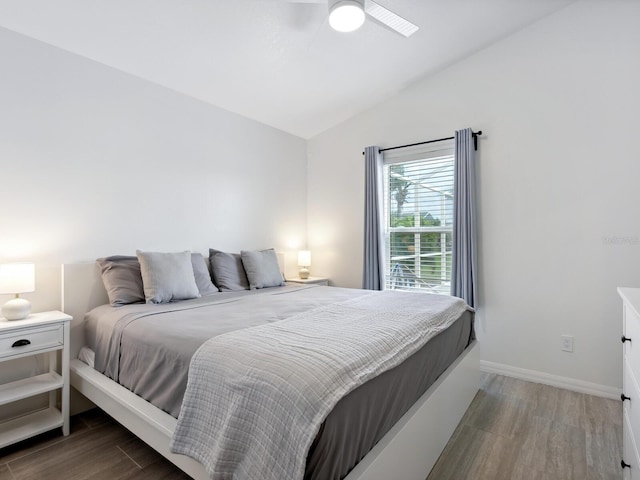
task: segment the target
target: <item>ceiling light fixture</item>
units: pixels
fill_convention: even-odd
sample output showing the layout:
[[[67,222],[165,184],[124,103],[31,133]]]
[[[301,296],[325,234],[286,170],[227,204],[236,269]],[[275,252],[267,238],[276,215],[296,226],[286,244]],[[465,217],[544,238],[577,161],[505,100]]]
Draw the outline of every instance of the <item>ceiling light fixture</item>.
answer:
[[[364,0],[336,0],[329,3],[329,22],[332,28],[340,32],[351,32],[360,28],[363,24],[365,19],[364,4]]]

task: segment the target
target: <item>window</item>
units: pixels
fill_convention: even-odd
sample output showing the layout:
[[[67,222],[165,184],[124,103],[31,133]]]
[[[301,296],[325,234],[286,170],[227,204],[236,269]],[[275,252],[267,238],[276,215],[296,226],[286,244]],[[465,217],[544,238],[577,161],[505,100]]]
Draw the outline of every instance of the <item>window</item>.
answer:
[[[454,155],[452,143],[435,145],[431,144],[402,149],[401,152],[393,151],[384,152],[384,188],[385,242],[386,261],[385,270],[385,285],[386,289],[417,290],[432,293],[450,294],[453,221]]]

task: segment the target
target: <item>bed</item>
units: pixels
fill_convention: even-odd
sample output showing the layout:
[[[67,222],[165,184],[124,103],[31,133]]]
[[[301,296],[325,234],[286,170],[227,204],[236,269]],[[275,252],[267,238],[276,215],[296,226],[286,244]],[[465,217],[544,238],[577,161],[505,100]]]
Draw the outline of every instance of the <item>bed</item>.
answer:
[[[477,390],[479,382],[478,349],[469,332],[472,316],[468,314],[452,323],[458,328],[447,329],[457,341],[466,336],[461,354],[447,361],[443,372],[436,372],[437,379],[418,399],[399,419],[393,417],[393,426],[383,435],[376,432],[375,445],[354,468],[348,467],[347,480],[369,480],[396,477],[406,479],[423,479],[435,462]],[[189,457],[172,453],[170,446],[172,437],[178,426],[177,414],[180,409],[180,401],[152,399],[157,407],[142,398],[153,396],[145,392],[145,388],[138,389],[138,396],[80,360],[73,360],[72,365],[72,386],[79,392],[113,417],[192,477],[198,479],[210,478],[202,464]],[[94,308],[107,302],[106,293],[95,264],[71,264],[63,267],[63,309],[74,317],[72,329],[72,347],[77,355],[86,343],[95,348],[97,317],[115,309],[106,307]],[[166,325],[171,325],[182,310],[202,311],[204,303],[214,304],[213,308],[233,313],[233,304],[242,302],[244,312],[249,304],[264,305],[268,296],[281,306],[296,304],[289,299],[299,296],[305,309],[328,301],[339,302],[362,296],[365,292],[329,287],[296,287],[286,286],[236,294],[215,295],[216,299],[197,299],[178,306],[172,305],[159,315],[167,315]],[[135,313],[120,309],[139,332],[149,331],[143,319],[150,316],[143,305],[129,307]],[[368,418],[364,415],[352,415],[354,407],[341,401],[332,413],[337,419],[334,423],[340,424],[350,417]],[[405,370],[415,370],[420,362],[433,362],[435,357],[424,348],[421,357],[417,353],[406,360]],[[354,397],[371,398],[376,389],[373,382],[377,377],[350,393]],[[128,379],[123,382],[134,390],[144,381]],[[167,375],[167,381],[182,385],[186,382],[171,375]],[[308,470],[313,470],[314,457],[310,454],[306,462]],[[286,317],[297,313],[286,308],[277,314]],[[316,438],[313,445],[319,453],[324,451]],[[153,385],[151,390],[165,392],[164,386]],[[104,360],[97,355],[98,363],[102,363],[100,369],[105,371]],[[432,343],[436,344],[445,335],[437,335]],[[122,357],[123,364],[136,361]],[[304,478],[322,478],[322,472],[319,477],[311,475]],[[85,314],[92,310],[92,314],[85,319]],[[322,428],[331,424],[327,419]],[[317,456],[322,459],[325,452]]]

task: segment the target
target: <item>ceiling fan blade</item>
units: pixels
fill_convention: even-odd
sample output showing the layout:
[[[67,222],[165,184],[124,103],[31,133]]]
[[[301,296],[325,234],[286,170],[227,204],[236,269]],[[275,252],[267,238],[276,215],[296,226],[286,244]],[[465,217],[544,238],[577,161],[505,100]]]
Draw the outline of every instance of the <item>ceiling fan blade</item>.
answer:
[[[365,0],[365,12],[372,17],[405,37],[408,37],[417,31],[419,27],[382,6],[372,0]]]

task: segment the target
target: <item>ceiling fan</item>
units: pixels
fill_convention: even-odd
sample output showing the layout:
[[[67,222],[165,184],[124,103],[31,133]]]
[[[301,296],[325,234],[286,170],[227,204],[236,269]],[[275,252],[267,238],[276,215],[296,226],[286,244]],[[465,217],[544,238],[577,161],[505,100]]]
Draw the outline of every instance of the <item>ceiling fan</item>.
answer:
[[[366,15],[370,16],[379,22],[403,36],[408,37],[417,31],[419,27],[389,10],[372,0],[329,0],[329,24],[336,30],[342,32],[350,32],[356,30],[364,23]]]
[[[351,32],[361,27],[364,22],[367,15],[373,18],[387,27],[405,37],[411,36],[418,30],[418,26],[405,19],[372,0],[329,0],[329,24],[335,30],[342,32]]]
[[[364,23],[367,16],[371,17],[379,23],[405,37],[408,37],[417,31],[419,27],[372,0],[279,0],[287,3],[301,5],[301,4],[328,5],[329,17],[329,23],[331,27],[340,32],[351,32],[361,27]]]

